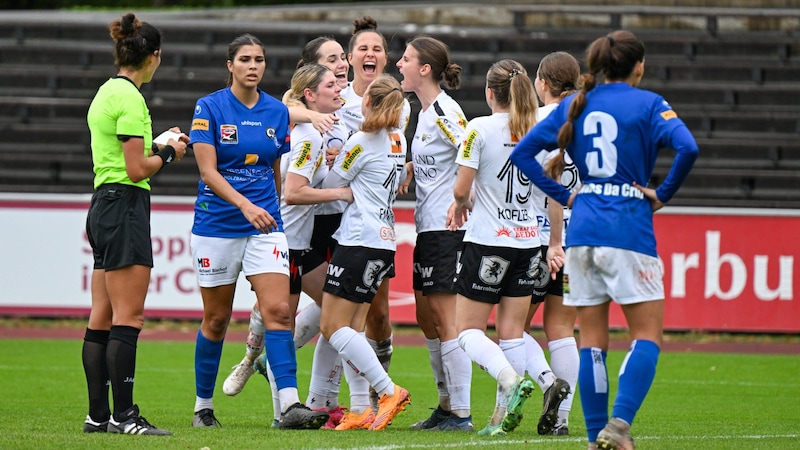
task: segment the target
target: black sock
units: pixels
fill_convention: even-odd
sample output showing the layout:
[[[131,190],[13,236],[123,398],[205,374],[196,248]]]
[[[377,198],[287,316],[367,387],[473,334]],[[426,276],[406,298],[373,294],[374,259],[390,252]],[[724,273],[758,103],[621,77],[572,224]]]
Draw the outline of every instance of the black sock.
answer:
[[[106,330],[94,330],[87,328],[85,334],[82,352],[82,359],[87,382],[89,401],[89,415],[93,421],[102,422],[108,420],[110,416],[109,401],[109,391],[108,386],[109,380],[106,362],[106,355],[108,340],[110,332]]]
[[[111,326],[106,357],[109,376],[111,381],[114,407],[114,417],[116,421],[123,420],[123,413],[133,406],[133,393],[137,343],[140,330],[136,328],[127,326]]]

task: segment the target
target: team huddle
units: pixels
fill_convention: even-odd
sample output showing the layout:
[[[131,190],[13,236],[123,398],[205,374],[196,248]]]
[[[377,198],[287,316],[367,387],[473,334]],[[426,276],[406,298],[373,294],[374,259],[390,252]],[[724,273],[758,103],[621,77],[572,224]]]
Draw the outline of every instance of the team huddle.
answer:
[[[223,393],[236,396],[256,371],[267,377],[273,394],[273,426],[284,429],[383,430],[411,401],[411,393],[389,377],[393,348],[388,302],[389,283],[396,270],[412,270],[417,320],[425,336],[439,401],[430,417],[411,426],[419,430],[475,432],[469,401],[473,362],[497,379],[496,406],[479,436],[503,436],[520,426],[524,404],[537,385],[544,394],[536,431],[543,435],[569,435],[569,415],[575,390],[580,389],[590,448],[634,448],[629,429],[654,377],[661,338],[664,293],[660,276],[644,280],[635,275],[645,269],[661,275],[652,228],[652,214],[672,197],[691,168],[698,151],[692,135],[662,97],[637,88],[643,74],[644,46],[630,31],[616,31],[593,42],[587,51],[589,73],[582,75],[577,58],[561,51],[543,57],[533,78],[518,61],[499,60],[487,71],[485,96],[492,115],[467,119],[458,103],[443,90],[460,88],[461,67],[451,61],[446,43],[427,35],[410,39],[397,63],[401,81],[383,73],[389,61],[387,42],[370,16],[357,19],[347,50],[329,36],[307,42],[288,90],[279,101],[258,88],[266,67],[265,47],[254,35],[243,34],[230,43],[227,57],[228,87],[197,100],[190,131],[165,145],[151,146],[153,132],[108,132],[125,171],[135,143],[145,149],[145,160],[159,164],[140,181],[121,178],[110,184],[95,180],[94,208],[121,188],[139,182],[149,205],[147,177],[193,147],[200,173],[190,247],[205,310],[195,344],[196,398],[192,426],[217,427],[213,396],[238,275],[243,272],[255,293],[244,357],[223,383]],[[137,434],[172,434],[145,421],[132,399],[132,384],[116,375],[131,374],[140,322],[121,328],[106,318],[119,309],[115,273],[129,266],[148,276],[153,261],[88,228],[95,254],[92,312],[83,350],[91,406],[83,431]],[[608,303],[612,299],[622,305],[634,339],[620,375],[619,391],[609,420],[606,359],[608,343]],[[417,240],[411,267],[395,267],[394,200],[414,185]],[[307,400],[299,400],[296,351],[317,335]],[[657,152],[665,146],[678,152],[669,175],[658,189],[647,188]],[[160,61],[160,48],[146,48],[144,59],[128,76],[120,63],[120,78],[148,83]],[[527,327],[542,304],[550,361]],[[585,188],[604,183],[630,187],[637,195],[611,195]],[[420,107],[412,142],[405,142],[412,92]],[[340,404],[339,390],[342,374],[351,392],[347,408]],[[497,341],[485,335],[489,316],[496,309]],[[297,312],[301,292],[314,301]],[[581,327],[581,349],[573,335],[577,317]],[[120,357],[118,340],[135,350]],[[113,414],[109,408],[107,378],[114,394]],[[136,299],[143,309],[145,290]],[[95,157],[96,173],[104,160]]]

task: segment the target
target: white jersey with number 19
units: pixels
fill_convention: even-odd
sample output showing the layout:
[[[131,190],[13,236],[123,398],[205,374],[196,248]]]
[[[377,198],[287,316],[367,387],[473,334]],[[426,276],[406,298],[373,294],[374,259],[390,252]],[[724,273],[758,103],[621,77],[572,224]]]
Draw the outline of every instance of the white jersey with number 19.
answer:
[[[535,248],[541,245],[535,216],[532,211],[531,183],[508,158],[518,139],[511,135],[508,124],[509,113],[495,113],[490,116],[474,118],[467,127],[465,141],[458,153],[456,163],[478,170],[473,185],[473,210],[468,220],[464,241],[490,246],[522,249],[527,248]]]

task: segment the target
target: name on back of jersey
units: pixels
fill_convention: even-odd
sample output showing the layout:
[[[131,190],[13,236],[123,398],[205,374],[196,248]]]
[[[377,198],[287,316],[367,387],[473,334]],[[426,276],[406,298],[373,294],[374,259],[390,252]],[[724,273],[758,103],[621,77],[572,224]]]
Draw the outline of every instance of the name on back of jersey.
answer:
[[[605,183],[601,184],[593,183],[587,183],[582,186],[580,190],[580,194],[592,194],[616,197],[623,197],[643,199],[645,198],[643,193],[638,189],[636,187],[626,183],[619,185],[611,183]]]

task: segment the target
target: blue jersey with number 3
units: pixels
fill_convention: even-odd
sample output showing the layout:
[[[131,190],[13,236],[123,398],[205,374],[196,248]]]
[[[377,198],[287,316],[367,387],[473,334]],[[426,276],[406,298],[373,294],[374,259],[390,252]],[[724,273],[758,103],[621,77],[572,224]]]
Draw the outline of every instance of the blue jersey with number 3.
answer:
[[[697,154],[696,144],[683,123],[665,100],[659,95],[619,82],[599,85],[587,93],[587,104],[580,116],[574,121],[574,135],[566,150],[572,158],[580,174],[583,184],[573,203],[573,214],[567,235],[567,246],[605,246],[625,249],[656,256],[656,246],[652,220],[651,204],[633,184],[647,186],[654,169],[659,150],[666,147],[676,149],[679,153],[668,178],[656,192],[663,203],[669,200],[689,171]],[[558,132],[567,119],[570,105],[575,98],[575,94],[565,100],[546,119],[536,125],[518,144],[511,156],[512,161],[547,194],[563,204],[567,202],[570,192],[544,175],[534,156],[542,149],[556,149]]]

